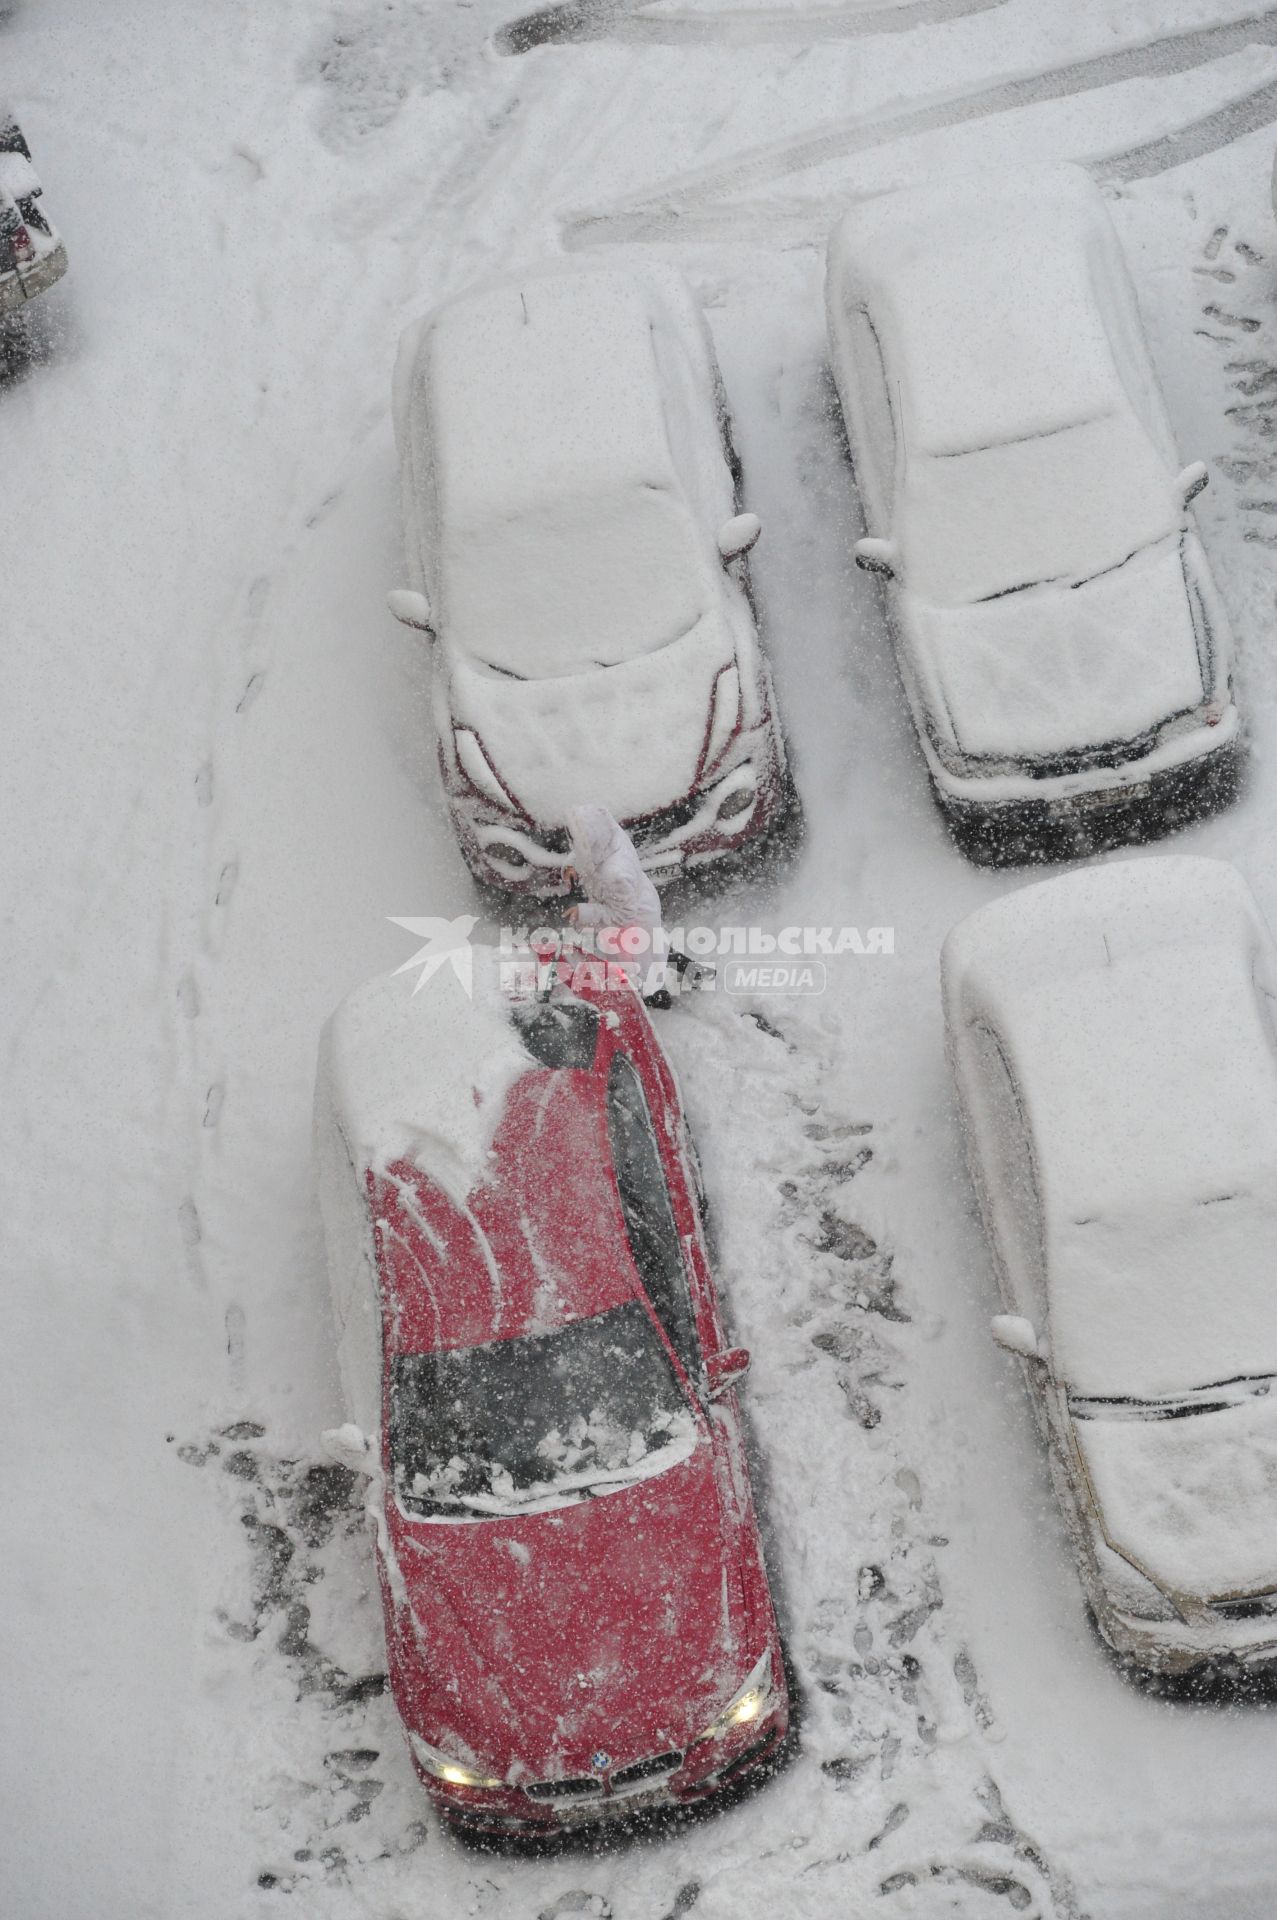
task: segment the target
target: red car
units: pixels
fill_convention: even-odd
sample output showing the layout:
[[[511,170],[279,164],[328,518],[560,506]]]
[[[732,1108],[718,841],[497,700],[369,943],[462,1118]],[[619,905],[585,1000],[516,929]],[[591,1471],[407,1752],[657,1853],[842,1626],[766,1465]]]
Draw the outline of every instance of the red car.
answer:
[[[774,1757],[789,1728],[789,1699],[733,1390],[750,1356],[726,1344],[703,1238],[697,1167],[674,1078],[636,994],[560,968],[549,991],[466,998],[446,972],[418,993],[396,975],[370,984],[342,1004],[326,1032],[317,1105],[321,1181],[347,1402],[358,1424],[325,1436],[332,1454],[369,1475],[392,1687],[417,1770],[432,1800],[456,1829],[525,1836],[706,1798]]]

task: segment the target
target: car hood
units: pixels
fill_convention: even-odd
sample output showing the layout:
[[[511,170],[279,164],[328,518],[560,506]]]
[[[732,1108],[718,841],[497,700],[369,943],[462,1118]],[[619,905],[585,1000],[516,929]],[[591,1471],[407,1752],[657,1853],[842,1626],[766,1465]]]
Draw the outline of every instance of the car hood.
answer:
[[[1090,1418],[1074,1420],[1074,1430],[1105,1535],[1112,1547],[1144,1572],[1163,1591],[1202,1602],[1251,1595],[1277,1587],[1277,1383],[1272,1394],[1252,1393],[1212,1410],[1161,1418]]]
[[[545,1513],[452,1525],[414,1524],[395,1509],[388,1514],[417,1639],[417,1658],[404,1663],[402,1713],[431,1739],[455,1731],[482,1762],[516,1778],[570,1777],[591,1772],[591,1757],[603,1749],[616,1766],[688,1744],[732,1697],[768,1641],[771,1625],[748,1618],[739,1524],[724,1518],[710,1447],[703,1442],[685,1462],[622,1491]]]
[[[649,654],[583,674],[544,679],[518,680],[479,669],[455,655],[449,661],[449,703],[454,724],[473,728],[504,785],[537,825],[564,826],[571,806],[598,802],[624,822],[669,807],[693,790],[707,739],[715,679],[735,658],[729,625],[720,610],[704,615],[682,638]]]
[[[1178,537],[1136,553],[1122,565],[1077,585],[1044,583],[962,607],[937,607],[901,589],[899,599],[901,634],[935,742],[965,755],[1017,760],[1052,757],[1140,738],[1172,717],[1198,707],[1206,697]]]

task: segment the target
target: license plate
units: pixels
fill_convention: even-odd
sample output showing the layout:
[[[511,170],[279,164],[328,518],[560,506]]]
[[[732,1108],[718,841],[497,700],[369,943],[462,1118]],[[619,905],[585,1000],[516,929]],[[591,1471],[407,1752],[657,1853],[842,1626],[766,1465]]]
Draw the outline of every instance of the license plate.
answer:
[[[1102,789],[1080,794],[1067,802],[1061,803],[1062,810],[1099,810],[1124,804],[1147,797],[1150,791],[1150,783],[1135,784]]]

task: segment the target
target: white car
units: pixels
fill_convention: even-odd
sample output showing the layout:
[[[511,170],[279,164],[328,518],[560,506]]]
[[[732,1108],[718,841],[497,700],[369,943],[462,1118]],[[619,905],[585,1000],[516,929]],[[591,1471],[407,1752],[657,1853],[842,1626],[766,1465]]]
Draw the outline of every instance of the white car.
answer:
[[[1137,1669],[1174,1674],[1205,1666],[1237,1671],[1277,1660],[1277,953],[1246,885],[1229,864],[1196,858],[1164,857],[1104,864],[1017,891],[974,913],[949,934],[941,958],[947,1035],[971,1165],[1006,1311],[992,1322],[995,1340],[1022,1359],[1090,1605],[1104,1638]]]
[[[1182,469],[1145,341],[1132,284],[1102,194],[1079,167],[1060,165],[903,190],[853,206],[831,236],[826,288],[832,360],[869,533],[854,548],[857,563],[889,579],[889,609],[900,672],[937,797],[958,839],[976,859],[996,860],[1087,849],[1141,831],[1150,813],[1168,822],[1232,793],[1240,731],[1231,689],[1231,625],[1187,507],[1208,478],[1201,462]]]
[[[67,259],[64,244],[37,204],[43,190],[32,165],[28,144],[12,115],[0,103],[0,316],[23,307],[29,300],[52,285],[66,271]]]
[[[478,879],[544,897],[557,890],[573,804],[600,802],[625,824],[658,882],[744,847],[777,822],[791,800],[785,754],[748,588],[745,555],[761,531],[756,516],[740,513],[722,385],[704,319],[687,286],[675,272],[646,263],[631,267],[565,265],[488,285],[451,301],[404,332],[395,372],[394,402],[409,588],[390,595],[395,615],[435,636],[434,717],[445,790],[464,854]]]

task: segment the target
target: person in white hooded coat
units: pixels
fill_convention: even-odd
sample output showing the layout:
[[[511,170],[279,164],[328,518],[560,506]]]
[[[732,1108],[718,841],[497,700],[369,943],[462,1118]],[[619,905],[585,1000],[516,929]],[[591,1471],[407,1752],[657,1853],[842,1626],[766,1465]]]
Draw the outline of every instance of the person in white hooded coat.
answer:
[[[568,820],[572,848],[563,875],[570,891],[579,884],[586,897],[583,903],[568,910],[568,922],[576,927],[613,930],[618,934],[629,928],[641,929],[647,936],[646,950],[634,956],[640,962],[646,998],[666,997],[664,964],[668,949],[659,894],[642,867],[632,841],[608,809],[596,804],[570,808]]]

